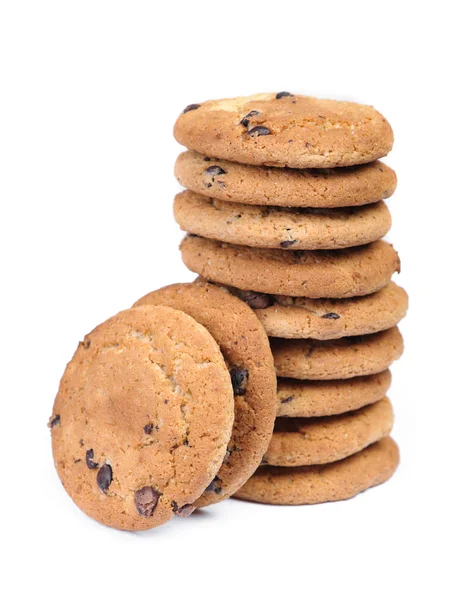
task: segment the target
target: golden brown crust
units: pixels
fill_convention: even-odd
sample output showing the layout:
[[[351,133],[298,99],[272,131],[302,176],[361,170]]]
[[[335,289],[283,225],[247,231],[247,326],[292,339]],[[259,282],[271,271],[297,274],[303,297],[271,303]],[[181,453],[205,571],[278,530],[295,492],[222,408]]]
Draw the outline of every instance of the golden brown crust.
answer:
[[[217,474],[215,481],[195,504],[200,507],[218,502],[234,493],[254,472],[267,448],[271,438],[277,409],[276,378],[269,341],[262,326],[251,309],[244,303],[219,287],[206,283],[198,284],[179,284],[171,285],[149,294],[135,304],[162,304],[186,312],[207,328],[219,345],[231,374],[234,369],[245,371],[246,382],[235,396],[235,416],[232,434],[224,462]]]
[[[336,380],[314,381],[283,378],[279,378],[277,384],[277,394],[279,403],[277,413],[277,417],[319,417],[340,414],[358,409],[369,404],[376,402],[385,396],[391,384],[391,372],[387,370],[381,373],[342,380]]]
[[[55,465],[62,483],[73,500],[86,514],[106,525],[125,530],[149,529],[165,522],[184,506],[193,504],[216,474],[224,458],[233,422],[233,394],[229,374],[218,346],[206,329],[186,314],[166,307],[145,306],[121,312],[97,327],[79,345],[62,378],[50,422]]]
[[[291,250],[339,249],[366,244],[378,240],[388,232],[391,226],[391,216],[386,204],[379,202],[361,207],[337,209],[298,209],[246,205],[209,198],[187,190],[175,196],[173,208],[175,220],[183,230],[208,238],[229,243],[261,248],[281,248]]]
[[[299,467],[261,467],[236,494],[236,498],[269,504],[291,505],[312,504],[348,499],[372,487],[383,483],[393,475],[399,463],[399,449],[393,440],[387,437],[356,454],[337,462],[322,465]]]
[[[220,100],[211,100],[181,114],[174,127],[174,134],[177,141],[188,148],[203,154],[246,164],[301,168],[323,168],[356,165],[371,162],[388,154],[393,144],[393,132],[385,118],[372,107],[355,103],[321,99],[299,95],[278,97],[274,94],[258,94],[253,96]]]
[[[283,418],[277,419],[273,436],[263,462],[273,466],[300,466],[330,463],[354,454],[364,448],[390,434],[394,420],[392,406],[386,397],[377,402],[352,412],[334,416],[314,418]]]
[[[220,159],[211,159],[192,151],[187,151],[180,154],[175,165],[175,176],[182,186],[200,194],[221,200],[263,206],[273,206],[330,208],[360,206],[388,198],[394,193],[397,183],[396,174],[391,168],[379,161],[359,166],[331,169],[317,169],[313,170],[255,166],[236,163]]]
[[[373,334],[335,340],[321,341],[308,339],[302,340],[287,340],[279,338],[271,338],[271,343],[277,375],[281,377],[289,377],[299,379],[319,380],[342,379],[379,373],[386,369],[396,360],[400,357],[403,351],[403,340],[397,326],[387,330]]]
[[[253,290],[269,294],[322,298],[350,297],[370,294],[382,288],[400,267],[398,255],[391,245],[381,240],[361,247],[332,251],[303,251],[267,250],[227,244],[199,237],[186,236],[180,247],[185,265],[191,270],[211,281],[246,290]]]

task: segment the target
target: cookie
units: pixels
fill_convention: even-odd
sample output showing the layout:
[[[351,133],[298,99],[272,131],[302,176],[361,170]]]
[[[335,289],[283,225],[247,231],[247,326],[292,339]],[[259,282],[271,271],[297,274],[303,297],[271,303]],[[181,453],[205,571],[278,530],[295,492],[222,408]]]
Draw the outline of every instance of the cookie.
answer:
[[[174,197],[174,216],[181,229],[204,237],[229,243],[261,248],[279,248],[291,250],[339,249],[366,244],[379,239],[387,233],[391,226],[391,215],[386,205],[382,201],[367,206],[337,209],[311,209],[252,206],[217,200],[187,190]]]
[[[279,338],[271,338],[271,343],[277,375],[281,377],[316,380],[345,379],[358,376],[370,375],[384,371],[396,360],[400,357],[403,351],[403,340],[397,326],[384,331],[364,336],[346,337],[335,340],[321,341],[308,339],[304,340],[287,340]]]
[[[356,454],[336,462],[323,465],[296,467],[275,467],[267,466],[259,468],[246,484],[234,496],[240,499],[269,504],[292,505],[313,504],[348,499],[372,487],[383,483],[393,475],[399,463],[399,451],[397,445],[391,438],[387,437]]]
[[[235,397],[235,415],[232,434],[223,464],[206,491],[194,504],[199,507],[215,503],[233,494],[254,472],[267,448],[271,438],[277,409],[276,376],[268,338],[253,311],[244,303],[219,287],[207,283],[203,284],[178,284],[168,286],[144,297],[135,304],[163,304],[186,312],[207,328],[219,345],[231,375]]]
[[[210,158],[192,151],[187,151],[180,154],[175,165],[175,176],[182,186],[200,194],[221,200],[247,204],[275,206],[313,208],[330,208],[360,206],[388,198],[394,193],[397,183],[396,173],[390,168],[380,161],[358,166],[329,169],[297,170],[287,168],[259,167]]]
[[[144,530],[160,525],[175,515],[185,516],[194,510],[194,503],[214,477],[223,461],[230,437],[234,414],[234,402],[230,376],[218,346],[207,330],[190,316],[167,307],[146,306],[123,311],[97,327],[79,345],[62,378],[50,421],[55,466],[66,490],[76,504],[89,516],[106,525],[123,530]]]
[[[391,245],[381,240],[360,247],[331,251],[306,251],[268,250],[228,244],[188,234],[183,240],[180,247],[183,261],[188,268],[211,281],[245,290],[255,290],[262,293],[317,298],[327,298],[360,296],[372,293],[380,289],[388,282],[395,271],[399,271],[400,265],[398,255]]]
[[[277,417],[319,417],[340,414],[358,409],[369,404],[376,402],[385,396],[391,384],[391,372],[387,370],[381,373],[342,380],[322,381],[314,381],[279,378],[277,384],[278,408]]]
[[[174,136],[179,143],[202,154],[245,164],[300,168],[330,168],[369,163],[388,154],[393,145],[393,132],[385,118],[372,107],[350,102],[321,99],[282,92],[227,99],[207,101],[201,104],[190,104],[177,119],[174,129]]]
[[[394,420],[392,406],[386,397],[377,402],[352,412],[333,416],[314,418],[281,418],[277,419],[273,436],[268,449],[262,462],[274,466],[298,466],[322,464],[333,462],[340,460],[357,452],[390,434]]]
[[[346,336],[353,336],[373,333],[394,327],[405,315],[408,307],[408,297],[406,292],[392,281],[373,294],[354,298],[336,299],[315,299],[299,297],[269,295],[250,291],[246,291],[230,288],[230,291],[242,299],[253,308],[270,337],[293,338],[312,338],[320,340],[334,339]]]

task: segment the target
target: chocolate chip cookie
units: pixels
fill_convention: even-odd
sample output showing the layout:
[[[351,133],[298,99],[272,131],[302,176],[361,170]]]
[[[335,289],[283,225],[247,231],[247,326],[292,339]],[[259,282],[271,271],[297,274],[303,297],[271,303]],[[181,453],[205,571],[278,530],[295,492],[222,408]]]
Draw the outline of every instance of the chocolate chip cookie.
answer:
[[[254,313],[245,303],[219,287],[206,283],[193,284],[174,284],[151,293],[139,300],[135,305],[154,304],[166,305],[186,312],[207,328],[220,346],[231,376],[235,400],[235,414],[232,434],[223,463],[207,490],[194,504],[199,507],[215,503],[229,496],[239,489],[255,470],[267,448],[271,438],[277,409],[276,380],[272,355],[266,333]]]
[[[245,205],[211,198],[186,190],[175,197],[174,204],[174,218],[183,230],[208,238],[234,244],[260,248],[280,248],[290,250],[338,249],[362,245],[378,240],[386,234],[391,226],[391,218],[388,208],[383,202],[379,202],[360,207],[336,209],[288,208]]]
[[[165,307],[144,306],[121,312],[97,327],[79,345],[62,378],[50,421],[55,466],[64,487],[75,503],[87,514],[105,525],[124,530],[144,530],[162,524],[175,515],[187,515],[195,508],[194,503],[214,478],[225,457],[234,419],[234,401],[230,376],[218,346],[207,330],[187,314]]]
[[[187,151],[180,154],[175,165],[175,176],[182,186],[205,196],[225,201],[247,204],[290,207],[315,208],[330,208],[360,206],[379,201],[390,197],[395,190],[397,183],[396,173],[390,168],[380,161],[358,166],[329,169],[298,169],[261,167],[246,165],[208,157],[192,151]]]
[[[278,92],[228,99],[207,101],[200,104],[192,104],[185,108],[175,124],[174,133],[176,140],[183,145],[202,154],[245,164],[300,168],[320,168],[339,167],[369,163],[388,154],[393,145],[393,132],[385,118],[372,107],[350,102],[320,99],[286,92]]]

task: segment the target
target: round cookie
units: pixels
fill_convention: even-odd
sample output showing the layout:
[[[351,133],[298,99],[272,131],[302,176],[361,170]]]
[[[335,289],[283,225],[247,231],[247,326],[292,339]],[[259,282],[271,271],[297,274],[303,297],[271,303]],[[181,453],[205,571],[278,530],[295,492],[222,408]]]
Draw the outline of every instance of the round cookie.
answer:
[[[342,380],[322,381],[314,381],[278,378],[277,385],[278,408],[277,417],[320,417],[340,414],[358,409],[369,404],[376,402],[385,396],[391,384],[391,372],[387,370],[381,373]]]
[[[219,287],[207,283],[171,285],[149,294],[135,304],[163,304],[183,311],[189,314],[208,329],[220,347],[231,375],[235,397],[235,414],[232,434],[223,464],[206,491],[194,504],[198,507],[207,506],[228,497],[238,490],[257,468],[270,442],[277,410],[276,379],[274,366],[268,338],[262,326],[251,309],[244,303]]]
[[[357,453],[342,460],[324,465],[297,467],[273,467],[267,466],[259,468],[246,484],[234,496],[240,499],[268,504],[291,505],[314,504],[348,499],[370,488],[386,481],[393,475],[399,463],[399,451],[397,445],[391,438],[387,437]]]
[[[87,514],[105,525],[124,530],[144,530],[160,525],[176,514],[185,516],[194,510],[194,503],[216,474],[224,458],[230,437],[234,413],[233,393],[229,373],[217,344],[207,330],[190,316],[167,307],[146,306],[123,311],[97,327],[79,345],[62,378],[50,422],[54,460],[61,481],[74,502]]]
[[[299,297],[269,295],[250,291],[246,291],[230,288],[230,291],[242,299],[255,310],[269,337],[293,338],[312,338],[320,340],[334,339],[346,336],[364,335],[388,329],[396,325],[405,316],[408,306],[408,297],[406,291],[391,281],[380,290],[372,294],[355,298],[335,299],[315,299]]]
[[[281,92],[228,99],[207,101],[201,104],[190,104],[177,119],[174,129],[174,135],[177,141],[188,148],[203,154],[245,164],[300,168],[325,168],[347,166],[368,163],[388,154],[393,145],[393,132],[385,118],[372,107],[350,102],[323,99]]]
[[[217,200],[186,190],[175,197],[174,204],[174,216],[181,229],[204,237],[230,243],[261,248],[279,248],[293,250],[339,249],[366,244],[379,239],[387,233],[391,226],[391,216],[387,207],[382,201],[365,206],[339,209],[297,209],[273,207],[251,206]]]
[[[281,418],[277,419],[273,436],[268,449],[263,459],[263,463],[275,466],[289,467],[330,463],[342,459],[355,453],[390,434],[394,420],[392,406],[386,397],[377,402],[352,412],[334,416],[314,418]]]
[[[311,170],[252,166],[207,157],[192,151],[187,151],[180,154],[175,165],[175,176],[182,186],[200,194],[221,200],[245,204],[292,207],[314,208],[331,208],[361,206],[388,198],[394,193],[397,183],[396,173],[390,168],[380,161],[358,166],[329,169],[315,169]]]
[[[188,234],[183,240],[180,247],[183,261],[188,268],[211,281],[245,290],[255,290],[262,293],[317,298],[327,298],[360,296],[372,293],[382,288],[390,279],[394,271],[399,271],[400,266],[399,257],[391,245],[381,240],[364,246],[332,251],[302,251],[268,250],[228,244]]]
[[[403,351],[403,340],[397,326],[387,330],[365,336],[346,337],[335,340],[324,341],[312,340],[286,340],[279,338],[271,338],[271,344],[277,375],[281,377],[315,380],[346,379],[358,376],[370,375],[384,371],[396,360],[400,357]]]

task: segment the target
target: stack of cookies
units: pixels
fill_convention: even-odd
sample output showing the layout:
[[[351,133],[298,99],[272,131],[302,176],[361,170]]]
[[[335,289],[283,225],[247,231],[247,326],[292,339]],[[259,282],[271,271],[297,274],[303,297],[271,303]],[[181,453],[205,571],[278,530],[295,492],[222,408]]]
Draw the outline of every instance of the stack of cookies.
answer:
[[[177,179],[187,189],[175,197],[174,212],[177,222],[188,234],[181,244],[183,262],[203,280],[218,284],[253,308],[270,339],[278,381],[276,427],[260,468],[235,495],[239,498],[275,504],[306,504],[348,498],[389,478],[398,465],[398,448],[389,436],[393,423],[393,410],[386,396],[391,380],[388,368],[403,352],[403,341],[396,325],[407,311],[407,294],[390,279],[401,265],[393,247],[381,239],[392,225],[389,210],[383,200],[391,196],[396,186],[396,174],[378,159],[388,154],[393,144],[393,131],[384,117],[371,107],[345,102],[322,100],[282,92],[189,105],[175,123],[175,138],[189,149],[178,157],[175,169]],[[219,308],[229,315],[229,306]]]

